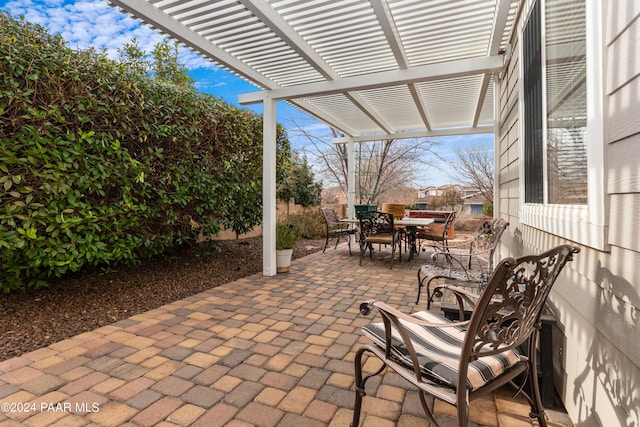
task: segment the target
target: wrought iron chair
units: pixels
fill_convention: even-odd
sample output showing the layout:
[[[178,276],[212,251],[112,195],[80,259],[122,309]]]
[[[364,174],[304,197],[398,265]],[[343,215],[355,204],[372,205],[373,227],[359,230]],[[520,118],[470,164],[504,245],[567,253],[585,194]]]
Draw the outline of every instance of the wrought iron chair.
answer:
[[[447,274],[438,273],[438,275],[445,275],[457,279],[465,279],[470,282],[475,282],[481,290],[493,269],[493,256],[502,235],[508,226],[508,222],[502,218],[493,218],[483,220],[479,223],[471,239],[466,241],[446,246],[446,252],[437,251],[433,253],[432,258],[437,265],[437,257],[444,256],[450,268]],[[417,273],[418,279],[418,293],[416,303],[419,302],[422,288],[426,286],[428,300],[426,309],[430,309],[431,297],[429,286],[434,274],[433,266],[426,264],[419,268]],[[461,267],[462,273],[453,270],[454,263]]]
[[[565,265],[580,249],[567,245],[562,245],[537,255],[504,259],[498,264],[484,290],[475,302],[470,321],[454,322],[427,310],[408,315],[382,302],[370,300],[360,305],[360,310],[366,316],[374,307],[382,317],[382,323],[372,323],[363,327],[363,333],[373,342],[358,349],[354,360],[356,396],[352,426],[359,426],[366,382],[388,367],[418,388],[420,401],[430,423],[439,426],[427,404],[426,395],[431,395],[457,407],[458,426],[468,426],[469,402],[509,383],[526,398],[531,408],[530,417],[536,418],[542,427],[547,426],[537,381],[536,346],[542,310],[552,286]],[[382,366],[372,374],[363,375],[364,354],[373,355],[382,361]],[[523,391],[527,381],[531,392]]]
[[[405,215],[405,204],[389,203],[382,203],[380,211],[388,213],[392,213],[394,217],[394,220],[402,219]],[[395,226],[399,234],[398,235],[400,242],[404,242],[405,251],[407,251],[407,241],[406,230],[402,227]]]
[[[391,254],[390,269],[393,265],[396,245],[398,246],[399,258],[401,262],[401,248],[399,234],[394,225],[394,217],[392,213],[388,213],[376,211],[377,212],[364,212],[359,214],[360,228],[360,247],[361,251],[360,258],[360,266],[362,263],[362,259],[367,250],[369,249],[370,259],[373,259],[373,244],[387,245],[391,245]]]
[[[456,211],[451,211],[443,223],[435,223],[429,226],[428,228],[418,231],[416,236],[419,242],[420,247],[422,246],[422,242],[426,240],[428,245],[433,247],[435,251],[438,251],[444,254],[446,254],[448,246],[449,232],[456,216]]]
[[[351,249],[351,236],[356,234],[356,229],[349,224],[340,222],[335,210],[331,208],[322,208],[321,210],[325,221],[326,229],[326,239],[323,253],[325,252],[331,238],[336,238],[334,249],[336,249],[340,239],[344,238],[348,244],[350,256],[352,254]]]

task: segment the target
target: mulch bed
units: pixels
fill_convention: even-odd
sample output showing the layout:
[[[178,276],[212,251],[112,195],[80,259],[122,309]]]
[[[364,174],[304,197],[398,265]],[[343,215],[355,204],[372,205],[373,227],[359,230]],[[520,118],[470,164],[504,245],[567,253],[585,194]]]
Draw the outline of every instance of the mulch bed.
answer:
[[[262,271],[262,238],[219,241],[215,245],[183,248],[170,254],[142,261],[141,265],[132,267],[121,267],[114,271],[106,272],[97,270],[69,275],[59,279],[52,280],[49,287],[5,294],[0,299],[0,361],[15,357],[65,339],[190,296],[215,287]],[[325,240],[311,240],[301,239],[294,250],[293,259],[322,250]]]

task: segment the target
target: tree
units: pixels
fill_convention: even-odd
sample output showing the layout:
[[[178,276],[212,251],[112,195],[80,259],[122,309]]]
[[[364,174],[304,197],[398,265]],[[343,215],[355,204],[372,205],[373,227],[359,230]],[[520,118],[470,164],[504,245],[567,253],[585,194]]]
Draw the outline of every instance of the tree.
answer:
[[[162,42],[155,45],[154,49],[151,53],[153,60],[151,64],[151,68],[156,78],[167,81],[182,87],[193,87],[194,79],[187,75],[188,71],[178,60],[178,42],[174,42],[172,46],[169,43],[168,39],[165,38]]]
[[[493,151],[485,145],[481,144],[475,144],[464,148],[460,147],[455,148],[455,152],[458,160],[457,165],[457,171],[460,181],[460,183],[477,188],[486,200],[491,203],[493,202],[494,186],[494,168]]]
[[[136,71],[141,74],[145,74],[148,72],[150,64],[146,59],[147,54],[139,46],[137,39],[133,38],[130,43],[126,43],[123,47],[118,49],[118,52],[120,56],[120,62],[126,65],[131,69]]]
[[[429,168],[431,164],[427,159],[435,154],[432,148],[440,142],[430,139],[420,140],[416,139],[398,140],[390,140],[358,143],[356,147],[356,190],[355,195],[356,203],[371,203],[379,200],[383,200],[391,202],[398,201],[398,194],[407,192],[414,180],[416,170]],[[294,121],[294,128],[297,136],[306,139],[314,149],[308,152],[315,161],[321,175],[329,184],[339,186],[344,194],[347,195],[348,165],[346,144],[335,144],[327,140],[326,136],[319,136],[309,129]],[[338,132],[332,129],[332,138],[343,136]]]
[[[277,198],[287,201],[293,198],[295,203],[305,206],[316,206],[320,204],[321,200],[322,183],[316,181],[311,167],[308,162],[306,156],[301,158],[297,151],[292,150],[286,129],[281,125],[277,123],[277,150],[276,154],[277,168],[276,174],[277,190]]]
[[[435,210],[439,210],[443,209],[450,210],[456,210],[456,207],[461,206],[464,202],[458,190],[455,186],[451,186],[445,190],[442,195],[434,197],[430,203],[430,209]]]
[[[178,48],[179,44],[175,42],[171,45],[166,37],[162,42],[156,44],[151,54],[151,60],[147,59],[149,55],[145,51],[141,49],[136,38],[133,38],[130,43],[126,43],[122,48],[118,50],[120,57],[120,62],[132,69],[143,74],[150,73],[156,78],[176,85],[182,87],[193,87],[194,79],[188,75],[188,69],[181,64],[178,59]]]
[[[307,160],[306,156],[301,158],[298,153],[294,151],[282,181],[279,185],[278,193],[278,197],[283,200],[287,200],[294,199],[295,203],[304,206],[318,206],[321,201],[322,182],[316,181],[310,165]]]

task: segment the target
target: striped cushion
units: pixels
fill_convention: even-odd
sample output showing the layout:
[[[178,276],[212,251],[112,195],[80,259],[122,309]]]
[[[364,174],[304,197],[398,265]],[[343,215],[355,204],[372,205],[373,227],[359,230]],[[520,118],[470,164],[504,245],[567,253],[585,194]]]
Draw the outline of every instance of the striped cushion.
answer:
[[[420,361],[422,374],[428,379],[440,384],[456,388],[459,360],[466,331],[458,327],[429,327],[412,324],[401,320],[408,332]],[[468,390],[476,390],[496,377],[521,360],[520,353],[514,350],[509,350],[500,354],[491,356],[484,356],[470,363],[468,369],[467,384]],[[392,341],[391,351],[402,363],[411,368],[413,366],[408,352],[398,332],[394,329],[392,333]],[[383,323],[373,323],[363,327],[363,333],[377,345],[385,348],[385,336]],[[451,323],[448,319],[429,311],[422,311],[410,315],[424,321],[440,323]]]

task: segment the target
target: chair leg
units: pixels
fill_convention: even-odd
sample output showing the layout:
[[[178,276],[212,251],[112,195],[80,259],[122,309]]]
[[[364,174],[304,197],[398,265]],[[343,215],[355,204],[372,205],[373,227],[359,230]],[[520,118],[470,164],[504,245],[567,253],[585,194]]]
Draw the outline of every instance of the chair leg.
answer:
[[[367,250],[369,250],[369,255],[371,260],[372,258],[373,247],[371,243],[368,243],[361,240],[360,243],[361,252],[360,255],[360,265],[362,265],[362,260]]]
[[[393,267],[395,252],[395,246],[396,246],[395,242],[393,243],[392,244],[391,254],[390,269],[394,268]]]
[[[426,415],[429,421],[432,426],[439,426],[438,422],[435,419],[431,411],[428,406],[425,395],[424,391],[419,389],[418,391],[421,404]]]
[[[378,375],[387,367],[384,363],[375,373],[363,377],[363,360],[364,353],[369,350],[365,347],[361,347],[356,353],[354,362],[355,374],[355,389],[356,397],[355,401],[353,419],[350,425],[352,427],[358,427],[360,419],[363,398],[366,394],[365,389],[365,385],[368,379]]]
[[[529,359],[528,380],[531,391],[531,402],[532,410],[529,416],[538,420],[540,427],[547,427],[547,424],[541,399],[538,381],[537,368],[537,352],[535,343],[537,342],[537,333],[534,332],[529,339]]]
[[[359,424],[363,398],[365,394],[364,385],[363,375],[362,370],[362,359],[365,349],[361,348],[356,354],[354,362],[355,370],[355,389],[356,397],[355,401],[353,419],[349,427],[358,427]]]
[[[469,402],[466,394],[462,393],[458,397],[457,407],[457,411],[458,423],[459,427],[467,427],[469,420]]]
[[[349,234],[338,234],[334,248],[334,250],[336,249],[341,237],[345,238],[347,243],[348,243],[348,247],[350,256],[352,255],[351,246],[351,235]]]
[[[327,231],[325,243],[323,250],[323,252],[324,254],[328,245],[329,239],[329,235]]]
[[[417,273],[418,283],[418,287],[417,298],[415,303],[417,306],[424,286],[425,289],[427,300],[426,310],[430,310],[433,299],[435,295],[431,293],[430,287],[430,283],[432,279],[430,276],[425,274],[422,278],[422,268],[419,268]],[[429,279],[426,284],[423,282],[427,279]]]
[[[421,291],[423,286],[423,280],[421,277],[421,268],[419,268],[417,274],[418,283],[418,287],[417,298],[415,303],[416,305],[420,302],[419,301],[421,295]],[[429,308],[429,303],[427,306],[427,311]]]

